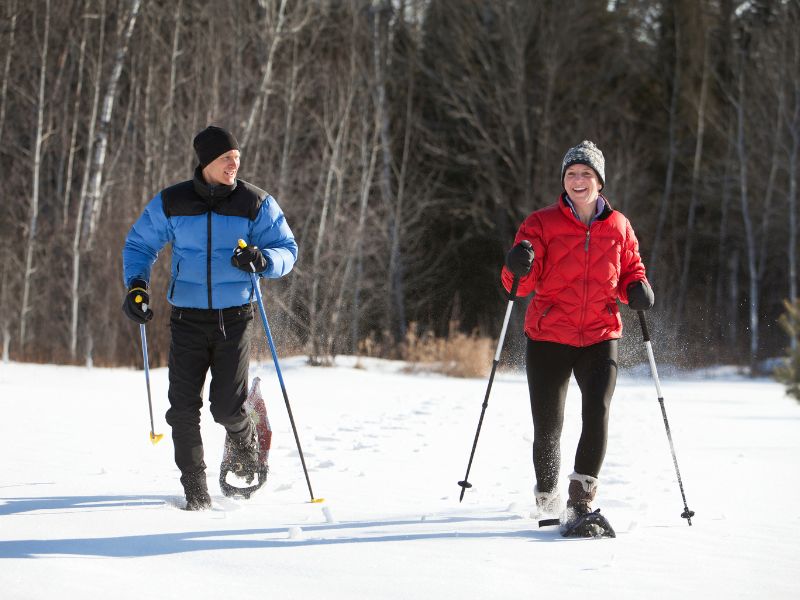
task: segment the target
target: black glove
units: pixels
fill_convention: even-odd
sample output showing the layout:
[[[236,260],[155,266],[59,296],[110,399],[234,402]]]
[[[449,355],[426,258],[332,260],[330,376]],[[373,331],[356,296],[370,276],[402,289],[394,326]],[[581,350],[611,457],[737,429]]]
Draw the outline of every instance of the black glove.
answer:
[[[231,259],[231,264],[235,267],[243,271],[250,273],[260,273],[266,270],[269,265],[269,261],[256,246],[249,245],[243,248],[236,248]]]
[[[646,282],[640,280],[632,283],[627,287],[628,304],[631,309],[637,311],[646,311],[653,307],[654,303],[654,292]]]
[[[147,283],[140,279],[135,279],[131,283],[123,304],[122,309],[128,318],[139,324],[143,324],[153,318],[153,312],[149,307],[149,295],[147,291]]]
[[[527,240],[522,240],[509,251],[506,257],[506,266],[513,276],[518,278],[525,277],[530,271],[534,258],[534,252],[531,243]]]

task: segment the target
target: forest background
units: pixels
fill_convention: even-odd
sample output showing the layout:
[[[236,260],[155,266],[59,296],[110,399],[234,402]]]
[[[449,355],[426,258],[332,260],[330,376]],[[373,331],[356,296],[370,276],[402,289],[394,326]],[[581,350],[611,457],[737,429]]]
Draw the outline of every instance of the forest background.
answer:
[[[583,139],[593,139],[606,154],[606,196],[632,221],[658,302],[648,318],[664,359],[683,366],[728,362],[754,367],[784,353],[789,340],[776,321],[798,294],[797,186],[800,144],[800,0],[303,0],[171,0],[2,0],[0,28],[0,149],[4,164],[3,209],[0,213],[0,332],[4,360],[121,365],[141,364],[138,330],[122,313],[121,250],[126,233],[150,198],[165,186],[190,178],[195,164],[190,140],[209,123],[230,128],[243,150],[240,175],[277,198],[300,245],[300,259],[289,277],[264,284],[265,302],[280,353],[305,352],[313,362],[325,363],[343,352],[402,358],[414,340],[492,340],[498,336],[506,303],[497,275],[523,217],[557,199],[562,154]],[[166,295],[170,263],[167,249],[153,271],[151,301],[156,316],[148,327],[151,363],[165,365],[169,341]],[[634,315],[624,310],[629,335],[636,334]],[[513,328],[521,332],[522,309],[515,309]]]

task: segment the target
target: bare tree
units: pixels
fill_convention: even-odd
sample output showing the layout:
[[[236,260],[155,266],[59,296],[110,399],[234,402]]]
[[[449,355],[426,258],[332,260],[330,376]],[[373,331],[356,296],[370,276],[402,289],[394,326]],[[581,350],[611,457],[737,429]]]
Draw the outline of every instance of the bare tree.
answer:
[[[23,286],[20,310],[19,342],[21,351],[25,349],[27,320],[29,309],[30,291],[35,270],[33,260],[36,249],[36,237],[39,213],[40,178],[42,155],[42,147],[44,136],[44,116],[46,101],[45,95],[46,91],[48,49],[50,34],[50,0],[45,0],[45,10],[42,27],[42,44],[40,52],[40,64],[38,90],[36,105],[36,128],[34,144],[32,153],[33,162],[32,190],[31,195],[23,277]]]

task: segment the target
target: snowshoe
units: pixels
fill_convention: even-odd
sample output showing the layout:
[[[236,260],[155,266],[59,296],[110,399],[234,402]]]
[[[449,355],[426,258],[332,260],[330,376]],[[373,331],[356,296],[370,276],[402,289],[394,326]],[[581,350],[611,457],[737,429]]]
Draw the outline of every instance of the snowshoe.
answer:
[[[615,531],[606,518],[600,514],[600,508],[592,512],[585,512],[576,514],[573,518],[567,520],[561,527],[561,534],[564,537],[577,538],[601,538],[605,537],[612,538],[616,537]]]
[[[252,385],[244,404],[245,411],[252,423],[254,440],[243,440],[239,442],[226,438],[219,480],[221,491],[227,497],[240,496],[246,499],[263,486],[266,481],[268,472],[268,455],[271,444],[272,432],[267,415],[265,404],[260,391],[260,378],[254,378]],[[246,486],[233,485],[227,481],[228,474],[245,481]]]

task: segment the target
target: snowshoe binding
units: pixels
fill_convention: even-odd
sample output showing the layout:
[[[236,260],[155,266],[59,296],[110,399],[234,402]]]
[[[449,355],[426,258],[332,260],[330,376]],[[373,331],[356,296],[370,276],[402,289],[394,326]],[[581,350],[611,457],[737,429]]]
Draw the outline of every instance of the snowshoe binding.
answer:
[[[266,483],[268,471],[268,455],[271,444],[272,432],[267,415],[265,404],[260,391],[260,378],[254,378],[250,391],[244,405],[245,411],[251,422],[251,434],[242,440],[235,440],[226,435],[223,457],[220,469],[219,483],[222,493],[227,497],[239,496],[247,499]],[[227,480],[229,474],[246,483],[246,486],[234,485]]]
[[[600,508],[593,511],[577,512],[572,514],[561,526],[561,536],[571,538],[615,538],[616,536],[614,529],[605,517],[600,514]],[[570,513],[569,507],[566,513]]]

